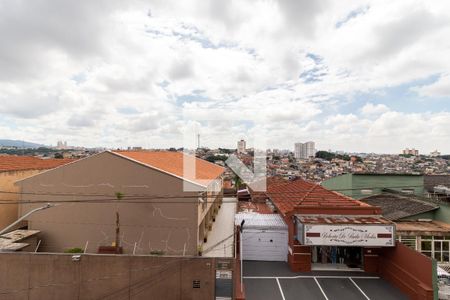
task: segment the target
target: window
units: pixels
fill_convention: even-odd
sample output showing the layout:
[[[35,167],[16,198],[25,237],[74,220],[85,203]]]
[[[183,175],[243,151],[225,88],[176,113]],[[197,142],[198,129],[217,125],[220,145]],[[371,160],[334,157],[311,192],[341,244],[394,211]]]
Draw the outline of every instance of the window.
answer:
[[[369,195],[373,193],[373,190],[371,189],[362,189],[361,192],[361,194],[365,195]]]
[[[434,244],[434,250],[437,251],[441,251],[442,249],[442,242],[440,241],[435,241]]]
[[[434,252],[434,258],[438,261],[442,261],[442,252]]]
[[[432,245],[431,241],[423,241],[422,239],[421,244],[421,250],[424,251],[429,251],[433,250],[430,248],[432,248],[431,244]]]
[[[448,236],[444,237],[440,236],[422,236],[421,239],[421,253],[422,253],[437,260],[439,262],[450,262],[450,241]]]

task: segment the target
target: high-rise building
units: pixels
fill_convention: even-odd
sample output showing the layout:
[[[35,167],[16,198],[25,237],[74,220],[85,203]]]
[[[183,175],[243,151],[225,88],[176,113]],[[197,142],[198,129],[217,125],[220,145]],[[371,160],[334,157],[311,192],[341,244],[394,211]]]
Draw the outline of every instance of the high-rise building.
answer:
[[[240,153],[246,153],[246,141],[242,139],[241,140],[237,142],[237,152]]]
[[[419,151],[413,148],[411,149],[407,148],[403,150],[403,154],[406,155],[412,155],[417,156],[419,155]]]
[[[315,148],[315,144],[312,140],[308,142],[304,143],[295,143],[294,155],[296,159],[307,159],[313,157],[315,157],[316,152]]]
[[[58,141],[57,144],[56,148],[60,150],[66,149],[68,148],[67,145],[67,141]]]

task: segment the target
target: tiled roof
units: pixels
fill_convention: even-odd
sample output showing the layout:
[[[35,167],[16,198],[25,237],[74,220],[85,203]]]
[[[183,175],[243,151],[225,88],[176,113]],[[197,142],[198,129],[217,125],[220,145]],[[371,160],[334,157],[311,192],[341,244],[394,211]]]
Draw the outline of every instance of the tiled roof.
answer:
[[[218,178],[223,173],[225,169],[222,167],[204,160],[191,156],[189,156],[181,152],[163,151],[114,151],[114,153],[126,158],[133,160],[150,167],[161,171],[190,181],[203,186],[208,183]],[[195,175],[188,172],[184,173],[184,158],[190,159],[194,158],[195,162]]]
[[[344,208],[351,208],[372,207],[365,203],[358,201],[346,196],[333,191],[328,190],[318,184],[299,179],[291,181],[286,181],[286,183],[278,183],[273,185],[269,185],[267,189],[267,193],[272,201],[281,213],[284,214],[291,212],[296,208],[303,207],[313,207],[317,208],[332,207],[337,209]]]
[[[42,159],[37,157],[29,156],[10,156],[4,155],[6,156],[0,156],[0,172],[14,171],[35,170],[43,170],[50,169],[75,161],[72,159]]]
[[[259,191],[255,191],[253,190],[249,187],[248,189],[250,193],[252,201],[255,202],[265,202],[265,201],[268,197],[266,192]],[[266,178],[266,186],[269,187],[269,186],[273,187],[276,185],[280,184],[284,184],[288,182],[287,180],[283,178],[278,176],[273,176],[275,177],[270,177]]]
[[[405,195],[389,193],[382,193],[384,194],[374,195],[359,200],[370,205],[381,207],[382,211],[382,215],[386,218],[390,220],[396,220],[420,214],[426,212],[434,210],[439,208],[439,205],[422,200],[419,199],[413,195]]]
[[[412,236],[418,235],[443,235],[448,236],[450,231],[450,224],[438,221],[432,220],[434,221],[402,221],[396,222],[396,228],[397,234],[402,235],[408,235],[408,231]]]
[[[265,203],[243,201],[239,201],[238,204],[238,210],[241,212],[251,212],[261,214],[273,214],[274,210]]]
[[[354,216],[356,217],[348,216],[311,216],[297,215],[297,217],[301,223],[306,224],[327,224],[331,225],[336,224],[350,224],[354,225],[361,224],[393,224],[393,223],[380,216]]]

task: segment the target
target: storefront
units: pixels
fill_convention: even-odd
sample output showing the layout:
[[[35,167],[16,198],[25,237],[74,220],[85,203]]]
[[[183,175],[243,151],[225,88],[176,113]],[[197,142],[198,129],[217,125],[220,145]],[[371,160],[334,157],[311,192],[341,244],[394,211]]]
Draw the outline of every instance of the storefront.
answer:
[[[402,240],[411,237],[398,229],[394,223],[382,217],[380,207],[370,205],[324,188],[320,185],[298,179],[268,183],[267,192],[257,194],[259,200],[264,195],[263,201],[271,208],[269,214],[277,213],[286,226],[282,230],[285,237],[282,241],[275,239],[271,232],[267,235],[266,230],[273,229],[268,219],[260,220],[265,224],[256,226],[249,220],[247,231],[257,236],[245,236],[252,244],[246,246],[255,249],[254,253],[244,253],[248,259],[248,254],[259,260],[266,260],[265,254],[271,247],[287,241],[287,262],[292,272],[309,272],[313,270],[319,270],[322,265],[323,270],[334,269],[360,269],[370,274],[376,274],[399,288],[413,299],[433,299],[433,261],[426,256],[400,243],[396,243],[396,229]],[[439,239],[434,236],[430,243],[424,243],[423,250],[428,251],[430,256],[445,257],[448,251],[446,235]],[[276,253],[277,260],[282,261],[286,250],[279,248]],[[253,214],[265,214],[267,209],[257,209]],[[256,252],[262,247],[267,249],[260,253]],[[236,225],[241,224],[242,220],[238,219]],[[247,220],[243,228],[245,234]],[[414,240],[416,246],[419,240]],[[243,245],[248,240],[243,240]]]
[[[317,184],[297,179],[268,186],[267,197],[288,226],[288,263],[292,271],[299,272],[307,272],[324,265],[329,267],[359,268],[369,272],[375,272],[379,263],[378,251],[381,247],[395,247],[395,224],[381,216],[381,209],[353,199],[341,194],[328,190]]]
[[[323,265],[329,265],[328,268],[344,269],[347,268],[356,268],[363,269],[364,263],[363,259],[364,255],[363,249],[367,247],[393,247],[395,244],[395,228],[394,224],[380,217],[333,216],[317,216],[295,215],[296,229],[296,240],[302,245],[311,246],[311,259],[312,269],[323,269]]]

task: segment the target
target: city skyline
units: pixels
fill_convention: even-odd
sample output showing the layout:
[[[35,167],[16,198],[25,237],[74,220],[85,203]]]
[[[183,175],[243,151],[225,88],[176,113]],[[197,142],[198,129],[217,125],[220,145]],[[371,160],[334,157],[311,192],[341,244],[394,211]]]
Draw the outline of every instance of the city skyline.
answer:
[[[137,144],[119,147],[107,147],[91,145],[68,145],[66,141],[59,140],[54,144],[47,144],[33,143],[32,141],[16,140],[5,140],[0,139],[0,147],[13,148],[21,149],[22,148],[30,149],[40,147],[48,147],[61,150],[66,150],[83,148],[90,149],[124,149],[122,150],[131,149],[140,149],[144,150],[167,149],[173,148],[178,149],[182,149],[183,147],[170,146],[168,147],[148,147],[150,148],[143,147]],[[450,155],[446,153],[442,153],[439,149],[435,149],[427,153],[413,148],[410,149],[407,147],[396,152],[390,153],[356,151],[354,150],[344,151],[340,149],[315,147],[315,142],[311,141],[303,143],[294,143],[293,147],[289,148],[286,148],[274,146],[265,148],[264,150],[279,151],[289,151],[295,155],[296,151],[296,145],[298,144],[305,145],[309,143],[313,143],[312,149],[314,149],[314,154],[318,151],[325,151],[340,154],[371,154],[390,155],[409,154],[414,155],[413,151],[417,151],[415,155],[420,155],[436,157],[442,155]],[[236,144],[229,147],[222,145],[215,147],[210,147],[206,145],[200,145],[200,148],[211,149],[235,149],[239,153],[245,153],[245,150],[254,150],[253,145],[249,145],[246,140],[241,139],[237,141],[237,146]],[[197,147],[186,147],[185,149],[194,151]],[[241,142],[242,148],[240,149],[246,149],[243,151],[239,151]],[[23,147],[21,143],[25,143],[27,146]],[[2,145],[2,141],[7,143]]]

